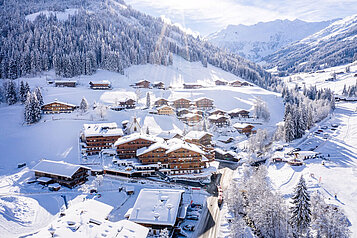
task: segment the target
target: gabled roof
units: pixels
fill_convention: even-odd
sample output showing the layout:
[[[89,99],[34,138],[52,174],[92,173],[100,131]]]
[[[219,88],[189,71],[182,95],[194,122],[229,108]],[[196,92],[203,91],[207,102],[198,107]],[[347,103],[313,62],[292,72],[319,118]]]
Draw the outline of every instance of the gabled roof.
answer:
[[[250,110],[243,109],[237,108],[235,109],[234,109],[228,112],[229,113],[238,113],[244,111],[248,112],[248,114]]]
[[[117,127],[117,123],[113,122],[112,123],[108,123],[90,124],[84,124],[83,127],[83,132],[85,136],[85,137],[96,136],[114,136],[118,135],[119,136],[123,136],[124,133],[123,133],[122,129]]]
[[[175,151],[180,149],[184,149],[188,150],[201,154],[205,154],[205,152],[201,150],[198,146],[190,143],[184,142],[180,140],[182,142],[178,143],[177,142],[177,140],[173,139],[167,142],[170,148],[166,152],[167,154]],[[172,143],[172,142],[176,142],[176,143]]]
[[[229,117],[222,115],[212,115],[207,118],[210,120],[217,120],[222,118],[227,119],[229,119]]]
[[[150,83],[150,81],[143,79],[144,80],[140,80],[135,83],[137,84],[141,83],[146,82]]]
[[[236,123],[232,126],[235,128],[245,128],[249,126],[251,127],[255,127],[253,125],[246,123]]]
[[[199,140],[205,136],[205,135],[209,135],[211,136],[213,135],[209,133],[204,131],[190,131],[189,133],[185,135],[185,139],[193,140],[191,139]]]
[[[40,172],[50,174],[71,178],[80,168],[84,168],[90,170],[90,169],[84,166],[72,164],[61,161],[41,160],[38,164],[34,166],[32,170],[36,172]]]
[[[182,114],[182,118],[189,118],[198,117],[202,118],[202,116],[198,114],[188,113],[183,115]]]
[[[206,99],[212,102],[215,100],[205,97],[202,97],[192,100],[196,102],[198,101]]]
[[[160,110],[165,108],[169,108],[173,110],[174,110],[174,108],[170,106],[166,105],[164,105],[157,108],[157,110]]]
[[[109,84],[110,86],[111,82],[107,80],[102,80],[100,81],[90,81],[89,84]]]
[[[179,98],[172,101],[175,102],[181,100],[190,101],[191,103],[191,100],[184,98]]]
[[[139,149],[137,151],[136,155],[139,156],[150,152],[160,148],[167,150],[169,149],[169,147],[166,142],[158,142],[151,145],[151,146]]]
[[[143,188],[140,192],[137,198],[129,218],[129,222],[130,221],[141,224],[149,224],[160,225],[173,226],[175,225],[181,200],[182,193],[184,193],[184,190],[168,189],[151,189]]]
[[[181,136],[181,134],[177,132],[165,131],[163,131],[157,135],[159,137],[165,139],[171,139],[175,137],[177,135]]]
[[[77,81],[75,80],[56,80],[53,82],[58,83],[77,83]]]
[[[114,147],[115,146],[121,145],[135,140],[141,139],[149,141],[154,142],[162,141],[162,139],[155,136],[148,135],[146,134],[138,133],[134,133],[120,138],[114,143]]]
[[[46,103],[41,107],[55,103],[63,104],[69,106],[76,107],[76,105],[72,104],[59,101],[55,100],[54,101]]]

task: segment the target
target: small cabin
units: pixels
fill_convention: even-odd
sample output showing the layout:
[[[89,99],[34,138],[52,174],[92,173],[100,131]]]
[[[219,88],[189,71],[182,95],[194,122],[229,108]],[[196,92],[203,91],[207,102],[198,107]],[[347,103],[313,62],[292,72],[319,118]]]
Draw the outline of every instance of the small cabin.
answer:
[[[76,87],[77,83],[77,81],[61,81],[63,80],[59,81],[57,80],[53,83],[55,83],[55,87]]]
[[[175,112],[173,108],[169,106],[163,105],[165,106],[162,106],[158,108],[157,109],[157,113],[160,115],[171,115],[175,114]]]
[[[183,85],[184,89],[198,89],[203,88],[203,86],[199,84],[195,83],[184,83]]]
[[[141,80],[137,82],[136,82],[134,86],[136,88],[150,88],[151,84],[148,80]]]
[[[209,122],[212,124],[213,124],[218,127],[222,127],[229,126],[230,122],[229,118],[227,116],[219,115],[212,115],[208,117]]]
[[[215,80],[215,85],[218,86],[224,86],[228,84],[228,82],[227,81],[219,80]]]
[[[239,132],[239,133],[249,135],[253,133],[257,133],[256,132],[254,129],[253,131],[254,127],[254,126],[249,124],[243,123],[237,123],[232,126]]]
[[[156,107],[160,107],[166,105],[168,105],[169,101],[167,99],[161,98],[157,100],[156,100],[154,104]]]
[[[56,101],[55,101],[43,105],[41,108],[42,112],[45,114],[65,113],[70,113],[74,111],[77,107],[77,106],[72,104]]]
[[[242,86],[242,82],[238,80],[236,80],[229,83],[229,85],[233,87],[241,87]]]
[[[161,89],[165,89],[165,84],[162,82],[156,82],[152,83],[152,85],[153,88]]]
[[[249,111],[245,110],[235,109],[237,110],[233,110],[228,113],[228,115],[232,118],[249,118]]]
[[[33,170],[35,174],[36,178],[39,182],[47,180],[67,187],[72,188],[87,181],[88,173],[90,170],[89,168],[84,166],[72,164],[61,161],[42,160],[38,164],[34,166]]]
[[[89,84],[91,89],[100,90],[104,90],[111,89],[112,87],[110,82],[106,80],[102,81],[98,81],[98,82],[91,81]]]

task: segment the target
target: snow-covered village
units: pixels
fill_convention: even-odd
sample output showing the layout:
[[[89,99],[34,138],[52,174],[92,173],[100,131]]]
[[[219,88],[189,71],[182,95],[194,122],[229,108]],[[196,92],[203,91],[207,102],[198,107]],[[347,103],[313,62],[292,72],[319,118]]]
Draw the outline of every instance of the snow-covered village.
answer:
[[[171,237],[206,238],[246,238],[281,237],[332,238],[357,237],[357,14],[357,6],[349,1],[318,1],[317,5],[305,0],[300,3],[268,1],[264,7],[261,1],[191,1],[101,0],[0,1],[0,161],[0,237],[46,237],[167,238]]]

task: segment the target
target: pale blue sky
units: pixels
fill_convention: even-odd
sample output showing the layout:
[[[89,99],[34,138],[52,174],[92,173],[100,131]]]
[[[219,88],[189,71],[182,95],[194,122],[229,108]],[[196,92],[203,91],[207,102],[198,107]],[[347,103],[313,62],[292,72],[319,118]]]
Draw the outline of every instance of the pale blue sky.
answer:
[[[302,20],[311,21],[319,21],[345,17],[352,15],[357,14],[357,0],[296,0],[294,1],[288,0],[196,0],[125,0],[127,4],[131,5],[136,9],[155,16],[163,16],[178,24],[195,32],[200,32],[203,36],[223,28],[230,24],[240,24],[251,25],[259,22],[263,22],[278,19],[288,19],[293,20],[297,18]]]

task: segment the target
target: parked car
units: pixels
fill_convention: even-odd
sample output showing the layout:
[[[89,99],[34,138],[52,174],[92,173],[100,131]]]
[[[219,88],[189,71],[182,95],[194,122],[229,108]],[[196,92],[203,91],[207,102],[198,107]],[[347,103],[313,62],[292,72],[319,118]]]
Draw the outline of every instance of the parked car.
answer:
[[[331,124],[332,127],[337,128],[339,125],[335,123]]]
[[[326,139],[330,136],[328,134],[324,134],[323,137],[325,139]]]
[[[182,228],[185,230],[190,231],[194,231],[195,230],[195,226],[193,225],[187,224]]]
[[[322,133],[324,131],[321,129],[319,129],[318,132]]]
[[[321,129],[327,129],[329,127],[325,126],[321,126]]]

